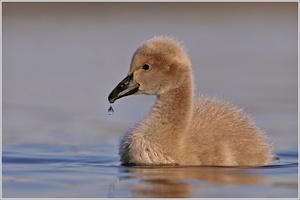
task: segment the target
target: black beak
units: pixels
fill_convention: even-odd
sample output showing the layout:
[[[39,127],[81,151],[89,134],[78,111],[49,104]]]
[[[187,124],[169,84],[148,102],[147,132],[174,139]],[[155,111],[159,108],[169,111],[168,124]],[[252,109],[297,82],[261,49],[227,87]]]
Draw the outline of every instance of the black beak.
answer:
[[[139,84],[134,81],[133,78],[133,74],[132,74],[130,75],[129,75],[118,84],[109,95],[108,97],[108,101],[111,103],[114,103],[116,100],[125,96],[131,95],[135,93],[139,90]]]

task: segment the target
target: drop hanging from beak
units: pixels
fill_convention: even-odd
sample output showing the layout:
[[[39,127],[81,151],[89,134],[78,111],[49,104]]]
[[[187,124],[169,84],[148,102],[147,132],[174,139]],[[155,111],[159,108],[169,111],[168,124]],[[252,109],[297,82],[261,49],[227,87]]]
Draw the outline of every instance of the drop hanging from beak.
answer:
[[[109,109],[108,108],[108,113],[111,117],[114,113],[114,110],[112,106],[113,103],[111,103]]]

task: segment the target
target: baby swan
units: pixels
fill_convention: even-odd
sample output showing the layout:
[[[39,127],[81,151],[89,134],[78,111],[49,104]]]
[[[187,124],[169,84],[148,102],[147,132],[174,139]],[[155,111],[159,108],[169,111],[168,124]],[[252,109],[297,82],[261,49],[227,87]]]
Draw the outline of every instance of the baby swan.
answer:
[[[211,98],[200,97],[194,99],[193,88],[193,78],[190,60],[184,49],[180,43],[169,37],[154,37],[141,45],[136,51],[133,56],[130,69],[126,78],[120,82],[110,94],[108,99],[111,104],[117,99],[132,94],[139,94],[156,95],[157,99],[151,111],[143,120],[124,135],[120,143],[119,152],[120,156],[120,160],[123,165],[158,165],[162,164],[183,165],[203,165],[226,166],[254,166],[267,165],[271,163],[273,159],[272,149],[266,140],[262,131],[257,128],[253,122],[249,119],[239,110],[221,101]]]

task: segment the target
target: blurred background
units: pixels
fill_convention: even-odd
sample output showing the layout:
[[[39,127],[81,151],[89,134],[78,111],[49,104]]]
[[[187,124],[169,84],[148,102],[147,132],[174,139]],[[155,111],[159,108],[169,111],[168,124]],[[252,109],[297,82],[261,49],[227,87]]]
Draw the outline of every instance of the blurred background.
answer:
[[[2,78],[2,126],[3,197],[147,197],[151,196],[212,197],[296,197],[298,193],[298,153],[298,24],[298,2],[292,3],[38,3],[4,2],[2,6],[3,43]],[[138,45],[156,35],[171,35],[183,42],[191,58],[196,86],[195,91],[198,95],[214,96],[244,108],[245,112],[264,130],[272,143],[279,158],[272,166],[249,169],[223,168],[152,168],[124,167],[119,165],[118,150],[119,139],[124,132],[147,113],[155,101],[155,96],[130,96],[116,101],[113,106],[115,113],[110,117],[107,112],[110,105],[107,98],[112,89],[126,76],[133,53]]]
[[[146,96],[132,96],[118,100],[113,106],[115,114],[109,117],[107,111],[109,107],[107,96],[116,85],[126,76],[132,55],[138,45],[156,35],[171,35],[183,42],[191,58],[194,72],[197,93],[220,98],[242,107],[267,134],[277,151],[297,148],[297,115],[298,79],[297,3],[10,3],[4,2],[2,6],[3,10],[3,59],[2,63],[3,103],[3,147],[12,144],[32,143],[57,145],[114,144],[116,149],[120,135],[148,112],[156,97]]]

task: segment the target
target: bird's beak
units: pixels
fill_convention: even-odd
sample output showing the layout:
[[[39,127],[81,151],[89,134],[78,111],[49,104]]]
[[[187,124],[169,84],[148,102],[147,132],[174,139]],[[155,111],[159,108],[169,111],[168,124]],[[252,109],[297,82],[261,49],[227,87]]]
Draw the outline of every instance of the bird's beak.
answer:
[[[135,93],[139,90],[139,85],[133,78],[133,74],[129,75],[118,84],[109,95],[108,97],[108,101],[111,103],[114,103],[116,100],[125,96],[131,95]]]

